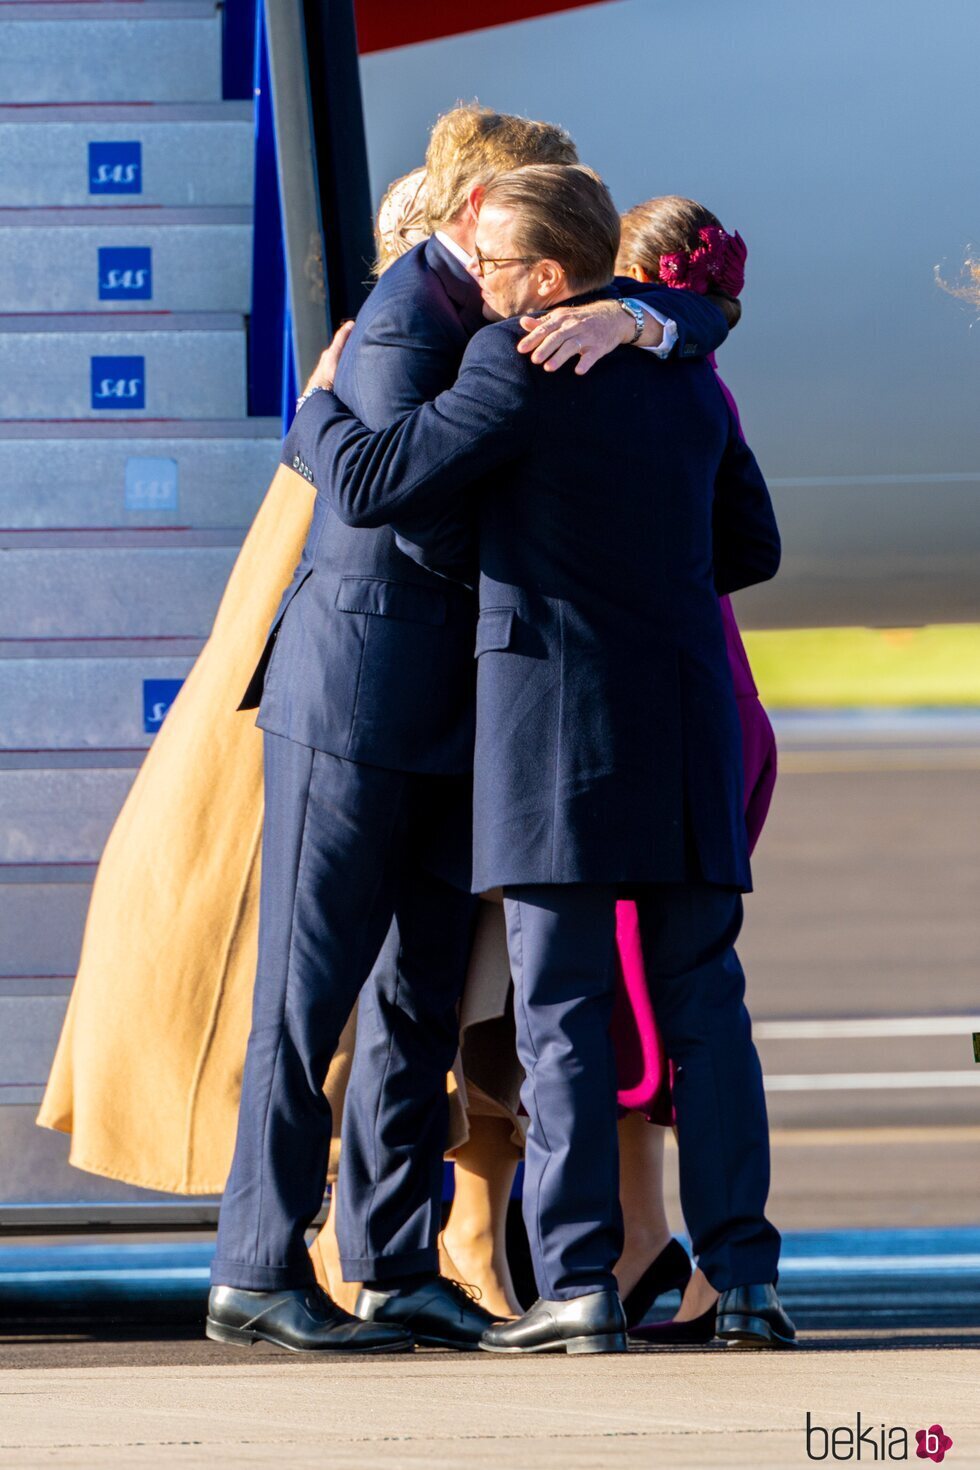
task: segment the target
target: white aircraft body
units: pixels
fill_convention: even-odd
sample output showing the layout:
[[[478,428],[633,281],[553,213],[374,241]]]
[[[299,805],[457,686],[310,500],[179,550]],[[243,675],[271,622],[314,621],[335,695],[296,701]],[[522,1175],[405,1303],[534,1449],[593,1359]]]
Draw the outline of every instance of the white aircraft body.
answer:
[[[783,574],[770,586],[744,595],[739,608],[750,625],[899,625],[977,620],[980,561],[980,330],[973,325],[980,311],[937,285],[936,271],[955,284],[973,245],[980,251],[980,86],[980,4],[965,0],[923,6],[915,0],[624,0],[573,7],[505,1],[504,14],[528,17],[469,31],[496,15],[422,3],[415,9],[359,0],[363,85],[373,194],[422,160],[429,126],[460,98],[559,122],[572,132],[583,159],[601,171],[622,208],[655,194],[680,193],[700,199],[748,241],[749,255],[744,319],[720,354],[719,368],[737,396],[746,432],[772,484],[785,542]],[[420,31],[433,39],[369,50]]]

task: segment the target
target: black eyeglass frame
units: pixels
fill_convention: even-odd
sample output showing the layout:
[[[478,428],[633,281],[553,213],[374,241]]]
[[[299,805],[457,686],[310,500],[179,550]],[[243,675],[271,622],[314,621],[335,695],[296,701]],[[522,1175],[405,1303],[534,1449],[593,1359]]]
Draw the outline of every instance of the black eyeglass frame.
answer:
[[[488,273],[484,268],[489,265],[494,269],[488,274],[493,274],[496,270],[507,264],[516,263],[531,265],[535,263],[534,259],[527,257],[495,258],[485,256],[478,245],[474,245],[474,256],[480,277],[485,279]]]

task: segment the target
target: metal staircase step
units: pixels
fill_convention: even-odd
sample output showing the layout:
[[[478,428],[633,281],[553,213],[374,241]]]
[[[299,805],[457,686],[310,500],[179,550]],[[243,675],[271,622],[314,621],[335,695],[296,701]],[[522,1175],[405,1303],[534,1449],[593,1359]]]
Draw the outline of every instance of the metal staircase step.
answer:
[[[221,98],[221,25],[219,8],[208,0],[175,0],[154,4],[51,3],[5,4],[2,15],[4,39],[0,59],[0,97],[9,102],[134,101],[207,101]]]
[[[243,417],[246,413],[245,338],[242,317],[229,314],[147,314],[114,316],[110,322],[88,315],[0,317],[0,419],[72,419],[111,416],[190,419]]]
[[[167,209],[150,207],[141,210],[80,208],[76,209],[0,210],[0,313],[50,312],[189,311],[248,312],[250,304],[251,250],[251,210],[242,208]]]
[[[237,544],[218,546],[195,546],[138,549],[125,547],[40,547],[4,550],[2,563],[5,593],[0,611],[0,639],[109,639],[177,637],[206,638],[237,552]]]
[[[131,768],[55,769],[0,770],[0,864],[97,862],[112,826],[137,773]]]
[[[8,996],[0,995],[0,1104],[33,1099],[33,1090],[43,1087],[49,1073],[67,1005],[67,998],[60,996],[41,995]]]
[[[137,649],[131,656],[0,659],[0,751],[135,750],[148,747],[159,724],[159,717],[194,663],[199,644],[185,655],[168,652],[159,656]]]
[[[253,103],[229,101],[191,104],[168,103],[0,107],[0,207],[43,207],[89,205],[221,205],[246,206],[252,202],[253,148]]]
[[[278,465],[281,441],[281,421],[259,418],[179,424],[132,423],[107,420],[57,424],[28,422],[0,423],[0,528],[117,527],[181,525],[192,527],[243,527],[250,524]]]
[[[0,995],[14,988],[14,982],[7,977],[58,977],[50,982],[65,986],[75,972],[79,959],[82,935],[91,891],[90,884],[45,882],[42,875],[33,883],[5,883],[0,866],[0,928],[5,940],[0,948]],[[31,982],[32,990],[40,984],[40,978]]]

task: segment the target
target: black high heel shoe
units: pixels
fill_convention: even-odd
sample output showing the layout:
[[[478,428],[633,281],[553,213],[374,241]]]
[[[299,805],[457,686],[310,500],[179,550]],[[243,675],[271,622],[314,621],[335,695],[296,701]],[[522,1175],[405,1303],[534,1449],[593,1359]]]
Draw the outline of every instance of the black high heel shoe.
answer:
[[[695,1318],[680,1322],[672,1320],[654,1323],[634,1330],[631,1335],[635,1340],[655,1346],[693,1344],[708,1344],[716,1336],[717,1306],[713,1305],[706,1312]]]
[[[676,1239],[672,1239],[654,1260],[623,1300],[627,1323],[627,1330],[631,1331],[640,1324],[658,1297],[670,1290],[677,1289],[683,1294],[692,1273],[691,1262],[685,1250]]]

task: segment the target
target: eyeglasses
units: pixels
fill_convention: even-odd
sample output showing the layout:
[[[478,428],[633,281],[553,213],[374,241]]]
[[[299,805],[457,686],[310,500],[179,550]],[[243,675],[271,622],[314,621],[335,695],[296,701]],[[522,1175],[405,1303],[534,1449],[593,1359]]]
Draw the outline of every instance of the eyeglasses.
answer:
[[[474,255],[479,275],[484,278],[503,266],[513,263],[518,263],[528,265],[534,263],[532,259],[526,257],[496,258],[486,257],[478,245],[474,245]]]

